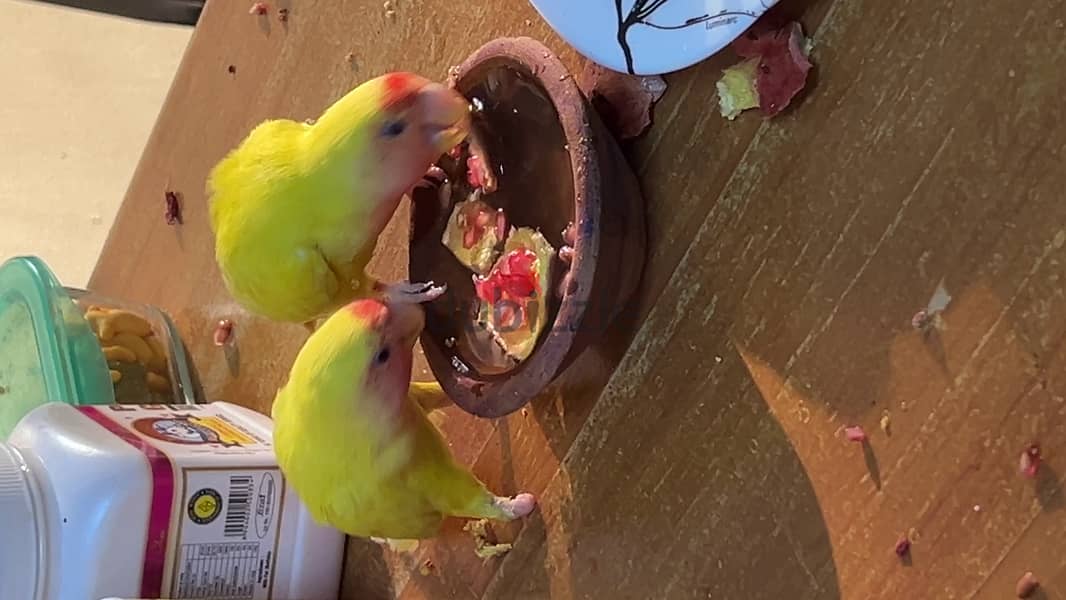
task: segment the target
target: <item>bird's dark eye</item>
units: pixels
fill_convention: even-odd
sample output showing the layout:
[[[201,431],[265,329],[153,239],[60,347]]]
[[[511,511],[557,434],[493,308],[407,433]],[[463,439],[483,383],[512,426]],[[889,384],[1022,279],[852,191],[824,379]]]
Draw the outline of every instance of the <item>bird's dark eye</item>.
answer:
[[[395,120],[391,121],[387,121],[383,126],[381,132],[382,136],[388,138],[396,137],[402,134],[405,130],[407,126],[406,122],[402,120]]]
[[[389,360],[390,356],[390,350],[386,347],[379,351],[375,358],[376,363],[380,364],[384,364]]]

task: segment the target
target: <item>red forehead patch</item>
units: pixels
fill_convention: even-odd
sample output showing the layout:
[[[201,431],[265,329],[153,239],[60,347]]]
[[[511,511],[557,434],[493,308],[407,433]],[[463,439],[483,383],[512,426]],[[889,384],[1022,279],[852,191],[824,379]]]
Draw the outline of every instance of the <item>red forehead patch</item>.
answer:
[[[413,74],[404,72],[395,72],[384,76],[384,90],[385,94],[384,105],[391,109],[402,108],[407,105],[411,104],[414,100],[414,95],[420,86],[418,84],[421,78]]]
[[[386,312],[386,308],[384,304],[377,300],[373,299],[364,299],[353,302],[348,305],[347,310],[360,321],[371,326],[375,326],[385,318]]]

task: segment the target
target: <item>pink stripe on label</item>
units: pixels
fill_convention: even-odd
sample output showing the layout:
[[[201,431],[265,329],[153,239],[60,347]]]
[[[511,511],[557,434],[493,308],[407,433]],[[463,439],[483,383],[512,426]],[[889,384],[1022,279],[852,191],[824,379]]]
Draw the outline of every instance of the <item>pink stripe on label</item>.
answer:
[[[148,533],[142,570],[140,597],[148,599],[161,597],[169,529],[173,507],[174,480],[172,463],[166,454],[109,417],[95,406],[77,406],[78,410],[143,453],[147,460],[151,471],[153,482],[148,525]]]

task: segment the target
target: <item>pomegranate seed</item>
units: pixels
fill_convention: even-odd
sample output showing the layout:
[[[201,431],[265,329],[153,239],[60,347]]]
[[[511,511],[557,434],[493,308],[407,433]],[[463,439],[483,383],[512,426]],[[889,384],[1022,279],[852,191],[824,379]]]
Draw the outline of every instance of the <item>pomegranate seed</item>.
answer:
[[[902,536],[897,542],[894,549],[896,555],[902,558],[908,555],[911,547],[911,543],[907,536]]]
[[[231,320],[224,319],[219,321],[214,333],[213,339],[215,346],[224,346],[231,340],[234,326]]]
[[[1023,452],[1019,460],[1019,469],[1022,474],[1028,478],[1036,478],[1041,462],[1041,451],[1038,443],[1032,442]]]
[[[507,223],[506,216],[502,209],[498,209],[496,216],[496,234],[498,240],[503,240],[506,235]]]
[[[845,428],[845,435],[848,440],[854,442],[864,442],[867,440],[867,436],[864,431],[860,426],[850,426]]]

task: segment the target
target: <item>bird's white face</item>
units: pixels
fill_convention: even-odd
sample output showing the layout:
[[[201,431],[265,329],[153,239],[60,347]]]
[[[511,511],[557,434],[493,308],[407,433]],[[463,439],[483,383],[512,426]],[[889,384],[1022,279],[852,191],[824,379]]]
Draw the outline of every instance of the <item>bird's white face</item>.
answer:
[[[417,303],[385,303],[375,299],[363,299],[350,304],[347,308],[370,334],[367,338],[370,342],[370,354],[362,387],[374,397],[387,402],[381,408],[384,415],[391,418],[396,416],[406,401],[412,370],[414,346],[424,326],[425,318],[423,309]]]
[[[394,73],[381,78],[386,94],[385,108],[372,125],[369,153],[375,163],[377,201],[371,217],[371,226],[375,232],[384,228],[403,195],[418,183],[435,161],[466,138],[470,129],[469,104],[461,95],[439,83],[434,83],[417,75]]]

